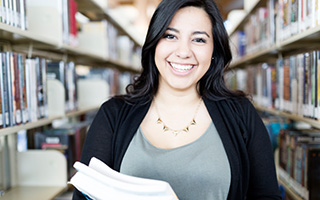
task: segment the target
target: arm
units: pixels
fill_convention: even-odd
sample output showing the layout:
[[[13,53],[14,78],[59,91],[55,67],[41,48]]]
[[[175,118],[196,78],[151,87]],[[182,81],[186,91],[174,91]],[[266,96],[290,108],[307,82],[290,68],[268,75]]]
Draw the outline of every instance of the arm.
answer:
[[[244,111],[245,113],[248,133],[247,150],[249,158],[250,166],[250,177],[249,186],[247,194],[247,199],[281,199],[279,188],[276,175],[273,152],[269,136],[264,124],[252,104],[249,101]]]
[[[90,127],[86,137],[81,156],[81,162],[88,165],[91,158],[95,157],[101,160],[108,165],[112,167],[113,163],[112,154],[112,149],[113,145],[112,145],[114,125],[116,120],[116,113],[117,115],[116,109],[117,107],[115,103],[112,102],[115,100],[109,100],[102,105],[96,115]],[[84,195],[75,188],[73,196],[73,200],[86,199]]]

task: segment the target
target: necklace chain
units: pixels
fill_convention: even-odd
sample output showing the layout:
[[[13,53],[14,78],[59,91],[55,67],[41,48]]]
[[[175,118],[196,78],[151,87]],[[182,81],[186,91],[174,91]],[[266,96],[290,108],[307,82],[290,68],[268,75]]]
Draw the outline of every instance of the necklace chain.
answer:
[[[163,133],[167,132],[171,132],[176,136],[180,133],[184,132],[186,133],[190,132],[189,131],[190,126],[196,125],[197,124],[195,120],[195,118],[197,114],[202,101],[202,98],[200,98],[199,102],[196,109],[192,120],[188,124],[185,128],[181,129],[174,129],[167,126],[163,121],[160,116],[157,105],[156,101],[153,102],[155,102],[155,106],[157,114],[158,114],[158,118],[156,122],[158,124],[162,124],[163,128],[162,126]]]

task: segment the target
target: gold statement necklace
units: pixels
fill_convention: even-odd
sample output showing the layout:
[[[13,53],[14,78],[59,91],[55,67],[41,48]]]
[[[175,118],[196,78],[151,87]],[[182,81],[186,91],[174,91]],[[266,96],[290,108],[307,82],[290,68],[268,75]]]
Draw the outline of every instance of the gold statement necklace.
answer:
[[[188,124],[185,128],[181,129],[174,129],[167,126],[163,121],[160,116],[156,101],[153,102],[155,102],[155,106],[158,117],[157,121],[156,122],[157,124],[161,124],[162,126],[163,133],[167,132],[171,132],[176,136],[180,133],[184,132],[186,133],[190,132],[189,131],[190,126],[195,125],[197,124],[195,120],[195,118],[197,114],[202,101],[202,99],[201,97],[197,106],[192,120]]]

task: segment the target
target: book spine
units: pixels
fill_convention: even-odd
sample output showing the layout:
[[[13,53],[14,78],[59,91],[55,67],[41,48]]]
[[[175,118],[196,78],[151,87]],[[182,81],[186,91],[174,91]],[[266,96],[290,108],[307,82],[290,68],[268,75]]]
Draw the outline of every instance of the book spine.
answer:
[[[320,161],[320,147],[318,148],[310,148],[308,152],[308,175],[307,179],[308,185],[308,189],[310,192],[309,200],[310,199],[319,199],[320,197],[319,185],[320,185]]]
[[[6,65],[7,77],[7,94],[8,104],[9,126],[13,126],[15,123],[14,119],[15,119],[14,113],[13,96],[14,96],[13,91],[13,78],[12,73],[11,53],[9,52],[5,52]]]
[[[17,53],[13,53],[12,56],[12,61],[14,72],[14,101],[15,109],[16,125],[21,124],[22,120],[22,113],[21,102],[20,89],[21,91],[20,82],[20,72],[18,64],[18,55]]]
[[[44,117],[48,117],[48,106],[47,89],[47,60],[43,58],[41,58],[40,63],[41,71],[42,85],[43,101],[43,115]]]
[[[27,26],[26,11],[26,0],[20,0],[20,19],[21,29],[23,30],[27,30]]]
[[[3,65],[1,53],[0,54],[0,104],[1,102],[0,107],[0,111],[1,109],[0,116],[0,126],[1,128],[4,127],[5,121],[5,109],[4,92],[4,85],[3,74],[4,76],[3,72],[3,68],[2,64]]]

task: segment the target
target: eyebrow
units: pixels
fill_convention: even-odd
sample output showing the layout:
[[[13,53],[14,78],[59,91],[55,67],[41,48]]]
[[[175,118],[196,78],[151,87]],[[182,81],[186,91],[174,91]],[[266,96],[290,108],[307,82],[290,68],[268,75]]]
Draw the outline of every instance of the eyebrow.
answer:
[[[203,31],[196,31],[191,34],[193,35],[200,34],[204,34],[205,35],[209,38],[210,38],[209,34],[207,32]],[[174,28],[169,27],[166,29],[174,32],[180,33],[180,31]]]

